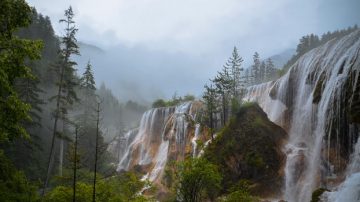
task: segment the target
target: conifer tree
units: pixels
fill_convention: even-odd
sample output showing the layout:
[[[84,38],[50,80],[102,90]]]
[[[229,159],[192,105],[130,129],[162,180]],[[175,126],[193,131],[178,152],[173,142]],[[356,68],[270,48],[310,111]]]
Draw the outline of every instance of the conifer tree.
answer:
[[[210,86],[206,85],[205,86],[205,91],[203,95],[203,99],[206,107],[206,117],[208,126],[210,129],[210,131],[212,139],[213,139],[213,134],[215,127],[216,120],[217,106],[217,97],[216,90],[213,86],[212,83]]]
[[[254,83],[252,84],[257,84],[261,81],[259,81],[260,77],[260,64],[261,66],[259,54],[256,51],[253,56],[252,74],[252,75],[254,78]]]
[[[266,65],[266,70],[265,77],[266,81],[270,81],[271,80],[276,79],[277,73],[277,71],[274,65],[272,60],[271,59],[270,57],[268,60],[267,58]]]
[[[265,82],[266,81],[265,76],[266,78],[265,74],[266,76],[266,66],[265,61],[262,61],[260,65],[259,72],[259,83]]]
[[[30,118],[27,113],[30,108],[30,106],[21,100],[15,89],[15,83],[18,78],[34,78],[30,68],[25,63],[25,59],[29,58],[30,60],[39,59],[40,57],[40,50],[42,47],[42,42],[23,39],[14,36],[14,32],[18,30],[21,27],[27,26],[30,24],[32,11],[29,6],[22,0],[13,1],[5,0],[0,3],[1,14],[0,23],[2,26],[0,29],[0,111],[8,113],[0,113],[0,140],[11,140],[20,136],[28,136],[21,122]]]
[[[219,96],[219,98],[221,103],[222,113],[221,111],[222,119],[222,123],[223,127],[226,124],[228,116],[229,110],[229,103],[232,87],[232,83],[233,81],[229,73],[229,69],[227,66],[223,66],[222,72],[218,72],[218,75],[212,80],[216,87],[216,91]]]
[[[232,54],[232,55],[228,60],[225,65],[230,72],[229,73],[231,77],[232,82],[231,85],[232,85],[231,94],[235,99],[239,99],[239,93],[241,88],[243,88],[242,75],[243,68],[241,67],[243,60],[238,53],[238,51],[236,47],[234,47]]]
[[[56,137],[60,137],[60,161],[62,161],[63,145],[63,139],[62,134],[58,130],[58,122],[60,118],[63,122],[63,125],[66,120],[66,116],[70,106],[76,101],[78,100],[74,89],[77,84],[75,76],[75,70],[74,66],[77,64],[70,57],[74,55],[79,55],[79,52],[75,35],[78,30],[75,26],[75,22],[73,20],[74,15],[71,6],[64,12],[65,19],[61,19],[59,23],[65,23],[65,34],[61,41],[62,47],[60,51],[58,63],[55,66],[55,71],[57,72],[58,78],[57,84],[58,90],[57,94],[50,99],[56,101],[56,108],[54,112],[54,122],[52,138],[50,151],[47,168],[46,178],[44,182],[44,192],[47,187],[51,172],[52,165],[54,160],[54,153],[55,141]],[[62,166],[60,163],[60,171]]]
[[[85,71],[82,76],[80,80],[80,84],[82,88],[91,93],[94,93],[95,89],[96,90],[94,77],[92,69],[92,66],[89,60],[88,62]]]
[[[40,51],[43,44],[39,41],[29,40],[17,37],[13,34],[21,27],[25,27],[29,25],[31,21],[32,12],[30,6],[23,0],[1,0],[0,3],[0,112],[0,143],[5,143],[16,139],[19,137],[29,137],[24,127],[23,122],[30,119],[29,115],[30,105],[24,102],[19,96],[15,88],[16,80],[20,78],[32,78],[33,74],[30,68],[26,64],[25,60],[34,60],[40,58]],[[18,172],[9,159],[5,156],[2,146],[0,152],[0,169],[1,173],[0,178],[0,195],[2,201],[36,201],[36,190],[31,186],[22,172]]]

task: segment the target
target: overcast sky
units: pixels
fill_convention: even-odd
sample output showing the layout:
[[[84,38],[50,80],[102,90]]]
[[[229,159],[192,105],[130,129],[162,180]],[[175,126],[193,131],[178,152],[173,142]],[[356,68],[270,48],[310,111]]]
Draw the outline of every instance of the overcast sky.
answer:
[[[257,50],[264,58],[296,46],[299,38],[303,35],[311,33],[320,34],[325,32],[343,28],[356,24],[360,25],[360,0],[230,0],[64,0],[28,0],[29,4],[36,7],[39,12],[50,17],[57,34],[62,35],[62,28],[58,23],[66,8],[71,4],[76,15],[75,20],[79,29],[78,40],[98,46],[107,51],[113,51],[112,56],[116,58],[118,51],[124,55],[140,52],[139,57],[132,57],[135,61],[128,60],[109,63],[107,69],[110,75],[103,72],[104,68],[95,67],[95,73],[99,72],[97,82],[104,82],[112,88],[116,95],[125,97],[121,85],[136,85],[139,90],[149,88],[149,82],[156,93],[150,93],[154,96],[144,94],[143,96],[153,98],[169,95],[176,90],[181,94],[188,92],[199,95],[204,84],[208,78],[212,77],[225,61],[231,52],[233,46],[236,45],[245,60],[245,65],[250,64],[252,54]],[[163,61],[162,55],[172,58]],[[151,59],[143,59],[148,55],[154,55]],[[156,70],[161,76],[151,73]],[[148,80],[149,75],[154,78]]]

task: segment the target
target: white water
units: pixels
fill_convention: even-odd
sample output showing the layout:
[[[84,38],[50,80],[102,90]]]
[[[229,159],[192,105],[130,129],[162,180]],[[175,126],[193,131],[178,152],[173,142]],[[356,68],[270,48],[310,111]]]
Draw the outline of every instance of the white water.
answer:
[[[257,101],[272,121],[283,127],[287,130],[289,135],[288,143],[283,150],[287,155],[285,170],[284,196],[285,200],[292,202],[310,201],[311,195],[314,190],[322,185],[324,176],[329,173],[324,172],[324,162],[328,160],[322,154],[325,149],[330,148],[330,134],[326,132],[332,129],[337,131],[337,136],[345,135],[340,132],[343,126],[337,125],[332,125],[331,120],[335,117],[340,117],[341,102],[344,98],[342,92],[345,82],[349,75],[350,71],[360,71],[359,63],[360,35],[360,31],[356,31],[351,34],[340,39],[330,41],[326,44],[307,53],[298,60],[285,75],[276,81],[249,87],[244,101]],[[313,103],[313,95],[317,83],[322,83],[321,100],[317,103]],[[359,179],[356,174],[344,187],[355,186],[353,181]],[[353,134],[349,134],[345,137],[351,136]]]
[[[195,131],[193,139],[191,140],[193,148],[193,156],[194,158],[197,157],[197,152],[196,154],[197,150],[196,152],[197,148],[197,141],[200,131],[200,125],[198,122],[195,126]]]
[[[334,191],[332,192],[326,192],[323,197],[324,202],[325,201],[334,202],[350,202],[355,201],[359,202],[360,200],[360,135],[359,137],[356,144],[355,149],[351,157],[351,161],[347,168],[346,177],[345,181]]]
[[[190,124],[196,114],[196,110],[194,110],[192,102],[187,102],[175,107],[155,108],[145,112],[141,120],[139,129],[137,130],[130,131],[124,136],[125,144],[113,143],[112,142],[111,149],[113,151],[119,152],[119,162],[117,170],[127,170],[136,165],[152,166],[150,170],[143,178],[143,180],[147,179],[151,181],[157,180],[162,173],[166,164],[168,158],[170,143],[178,155],[184,157],[186,142],[191,140],[187,136]],[[122,147],[121,150],[117,147]],[[113,148],[118,148],[117,150]]]

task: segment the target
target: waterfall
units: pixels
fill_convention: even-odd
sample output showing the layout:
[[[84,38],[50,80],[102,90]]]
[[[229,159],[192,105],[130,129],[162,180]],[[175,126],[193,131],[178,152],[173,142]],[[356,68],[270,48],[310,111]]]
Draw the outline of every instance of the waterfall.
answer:
[[[198,122],[195,126],[195,133],[193,139],[191,140],[193,148],[193,156],[194,158],[197,157],[197,152],[196,154],[197,150],[196,152],[197,148],[197,142],[196,142],[198,138],[200,131],[200,125]]]
[[[117,169],[118,171],[131,169],[134,166],[144,166],[147,173],[143,178],[152,181],[156,181],[162,173],[166,165],[169,155],[172,155],[172,158],[185,158],[186,146],[191,140],[189,136],[189,128],[193,127],[191,124],[193,123],[196,116],[196,104],[193,102],[187,102],[175,107],[166,107],[150,109],[144,113],[141,119],[139,128],[128,132],[121,138],[119,138],[112,143],[109,148],[112,152],[118,154],[119,161]],[[199,132],[197,128],[201,126],[196,124],[194,135],[197,136]],[[124,140],[121,143],[120,139]]]
[[[354,96],[347,96],[357,93],[360,68],[360,31],[356,30],[352,33],[339,39],[335,39],[303,55],[290,69],[287,73],[278,80],[249,87],[244,100],[258,102],[271,120],[284,128],[289,133],[289,138],[284,150],[287,156],[285,168],[284,195],[285,200],[293,202],[302,201],[310,201],[312,192],[319,186],[326,186],[326,178],[330,176],[330,167],[336,167],[335,172],[341,173],[341,162],[346,161],[346,155],[354,150],[354,144],[359,134],[359,126],[348,120],[347,114],[352,105]],[[358,175],[354,176],[353,180],[359,179]],[[352,182],[345,185],[352,186]],[[345,103],[346,99],[350,102]]]
[[[348,166],[346,174],[347,174],[345,181],[341,184],[335,192],[331,192],[327,193],[322,197],[326,201],[334,202],[353,201],[360,201],[360,137],[359,135],[355,148],[355,150],[351,156],[351,161],[349,165]]]

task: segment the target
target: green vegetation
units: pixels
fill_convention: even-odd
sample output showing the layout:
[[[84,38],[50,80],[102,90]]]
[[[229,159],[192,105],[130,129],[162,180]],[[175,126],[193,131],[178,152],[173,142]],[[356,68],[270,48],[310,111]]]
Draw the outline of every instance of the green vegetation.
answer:
[[[179,104],[184,102],[193,101],[195,100],[195,96],[189,94],[182,97],[181,96],[177,96],[176,92],[171,99],[166,101],[162,99],[158,99],[153,102],[152,104],[152,108],[166,107],[175,106],[179,105]]]
[[[146,199],[145,197],[138,194],[145,185],[145,182],[140,181],[138,177],[133,173],[127,172],[107,179],[103,179],[99,178],[98,181],[97,186],[96,201],[103,202],[114,201],[128,201],[141,202],[148,201],[151,199]],[[54,202],[72,201],[72,194],[73,188],[70,186],[62,185],[58,186],[50,192],[45,195],[45,201]],[[78,182],[76,185],[77,189],[76,196],[76,201],[81,202],[85,202],[92,201],[92,184],[84,182]]]
[[[31,60],[39,59],[42,46],[41,41],[37,41],[22,39],[13,34],[21,28],[29,25],[31,21],[32,12],[30,7],[22,0],[4,0],[0,2],[0,22],[1,26],[0,33],[0,120],[0,143],[5,145],[10,142],[14,141],[18,138],[30,138],[23,123],[30,120],[29,112],[31,105],[22,101],[16,90],[15,86],[17,79],[22,78],[31,80],[35,78],[30,69],[25,62],[26,59]],[[25,175],[17,170],[9,159],[5,155],[3,149],[3,145],[1,145],[0,154],[0,194],[2,201],[34,201],[37,199],[36,188],[27,179]]]
[[[312,194],[311,201],[309,202],[319,202],[320,200],[321,195],[325,192],[330,190],[323,188],[319,188],[315,190]]]
[[[285,74],[292,65],[303,55],[307,52],[319,46],[324,44],[329,41],[335,38],[338,38],[346,35],[352,32],[357,29],[359,28],[356,24],[355,26],[351,27],[346,28],[348,29],[337,30],[333,32],[329,32],[325,33],[320,37],[314,34],[311,34],[304,36],[300,39],[296,49],[296,54],[292,56],[292,57],[283,67],[281,71],[281,74]]]
[[[198,202],[203,201],[207,199],[214,199],[217,195],[217,193],[220,188],[221,176],[219,172],[217,167],[206,160],[202,158],[192,159],[192,158],[186,160],[179,165],[178,172],[178,180],[179,178],[177,194],[178,192],[178,199],[185,202]]]
[[[255,185],[248,190],[250,195],[257,194],[264,196],[271,193],[278,193],[282,182],[278,172],[281,167],[284,156],[280,149],[282,140],[287,137],[285,131],[268,120],[266,115],[256,103],[244,103],[237,113],[229,122],[225,127],[221,129],[214,141],[205,149],[204,158],[214,164],[219,166],[219,170],[223,177],[221,185],[223,194],[227,193],[241,180],[247,180]],[[244,195],[245,199],[247,195],[241,189],[230,192],[235,192],[232,197],[239,197]]]
[[[250,182],[247,180],[240,180],[237,184],[230,188],[229,192],[230,193],[223,197],[222,197],[220,201],[227,202],[240,202],[238,201],[245,202],[256,202],[260,201],[258,198],[250,194],[250,190],[251,182]]]

